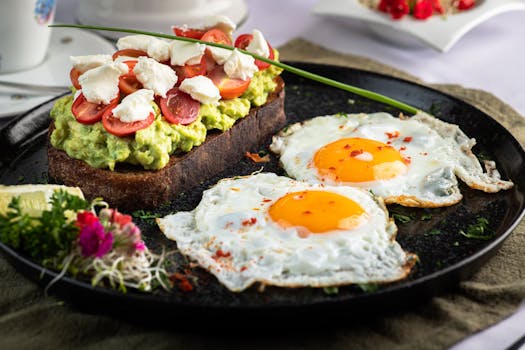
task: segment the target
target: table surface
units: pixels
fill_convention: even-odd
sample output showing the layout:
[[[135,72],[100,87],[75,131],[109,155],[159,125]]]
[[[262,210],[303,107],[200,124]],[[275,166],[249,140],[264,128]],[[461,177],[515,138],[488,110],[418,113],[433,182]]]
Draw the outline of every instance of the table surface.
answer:
[[[249,14],[246,20],[239,28],[238,32],[250,32],[255,28],[260,29],[273,46],[277,47],[294,38],[300,37],[332,50],[367,57],[405,71],[430,83],[458,84],[468,88],[481,89],[490,92],[517,110],[520,114],[525,115],[525,99],[523,59],[525,52],[525,25],[525,11],[521,11],[501,14],[479,25],[469,32],[447,53],[441,53],[423,46],[415,47],[402,47],[382,40],[374,36],[360,21],[347,21],[343,23],[312,14],[311,10],[318,0],[247,0]],[[464,349],[505,349],[522,336],[525,331],[523,327],[525,323],[525,305],[517,313],[500,323],[466,339],[454,347],[455,350]],[[56,22],[75,22],[78,0],[58,1],[56,16]]]

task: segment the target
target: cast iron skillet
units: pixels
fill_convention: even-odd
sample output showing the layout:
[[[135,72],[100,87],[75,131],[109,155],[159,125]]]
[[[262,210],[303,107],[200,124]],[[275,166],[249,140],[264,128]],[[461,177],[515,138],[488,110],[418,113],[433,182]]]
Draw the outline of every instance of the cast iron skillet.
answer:
[[[348,83],[384,94],[429,112],[446,121],[458,124],[468,135],[477,139],[476,154],[495,159],[503,178],[511,178],[517,184],[513,189],[495,194],[487,194],[461,187],[465,197],[458,205],[440,209],[409,209],[390,205],[390,211],[413,216],[413,221],[399,225],[398,240],[404,249],[418,254],[420,261],[406,280],[365,290],[357,286],[341,287],[337,294],[329,294],[321,289],[303,288],[291,289],[268,287],[262,292],[254,287],[242,293],[232,293],[218,283],[214,277],[199,268],[192,269],[196,288],[192,293],[184,293],[176,288],[171,292],[158,291],[151,294],[129,291],[125,294],[101,287],[93,288],[88,282],[65,277],[50,288],[50,292],[61,297],[86,310],[124,315],[131,309],[142,314],[143,318],[159,319],[160,315],[199,316],[212,314],[221,318],[241,316],[241,320],[271,317],[275,322],[292,318],[297,322],[304,315],[314,313],[324,315],[340,312],[348,316],[382,308],[410,304],[454,287],[459,281],[468,277],[494,254],[524,215],[525,154],[522,148],[509,132],[489,116],[469,104],[429,88],[391,77],[353,69],[324,65],[291,63],[301,68]],[[52,101],[38,107],[26,115],[11,122],[1,131],[1,157],[0,182],[4,184],[35,183],[47,181],[46,131]],[[386,111],[398,116],[399,110],[289,74],[283,73],[286,84],[286,113],[290,123],[321,115],[343,112],[367,112]],[[193,209],[199,201],[203,190],[225,177],[249,174],[259,169],[284,174],[273,155],[271,162],[256,164],[245,158],[222,173],[175,198],[172,202],[156,210],[157,214],[164,215],[174,211]],[[16,269],[45,286],[57,273],[46,270],[1,243],[0,248]],[[137,219],[149,247],[154,250],[175,248],[175,243],[166,240],[153,221]],[[485,241],[466,238],[458,233],[479,217],[487,218],[495,235],[493,239]],[[187,267],[187,261],[177,255],[174,260],[181,265],[181,270]],[[267,150],[269,141],[265,144],[253,151]]]

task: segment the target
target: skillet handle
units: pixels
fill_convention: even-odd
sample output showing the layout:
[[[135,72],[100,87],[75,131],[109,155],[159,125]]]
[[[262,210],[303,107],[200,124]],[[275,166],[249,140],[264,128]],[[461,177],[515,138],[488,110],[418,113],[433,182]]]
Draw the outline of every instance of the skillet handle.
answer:
[[[13,160],[15,154],[37,137],[46,132],[50,123],[49,111],[51,102],[69,93],[67,93],[51,99],[39,105],[26,113],[12,119],[0,130],[0,167],[3,167]]]

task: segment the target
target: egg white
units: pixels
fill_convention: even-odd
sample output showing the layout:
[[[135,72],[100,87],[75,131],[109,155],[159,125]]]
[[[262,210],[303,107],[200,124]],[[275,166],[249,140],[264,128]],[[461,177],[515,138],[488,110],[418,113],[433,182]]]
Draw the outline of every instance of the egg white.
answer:
[[[384,198],[386,203],[394,203],[414,207],[440,207],[455,204],[462,199],[456,175],[470,187],[488,192],[496,192],[513,186],[512,181],[502,181],[493,161],[485,162],[485,172],[472,150],[476,140],[467,137],[457,125],[447,123],[422,112],[410,118],[396,118],[386,113],[373,114],[349,114],[322,116],[289,126],[274,137],[270,149],[280,156],[280,162],[288,175],[296,179],[314,183],[360,187],[370,190],[376,195]],[[315,153],[322,147],[337,140],[352,137],[365,138],[387,143],[399,150],[402,155],[410,160],[407,172],[391,179],[362,182],[339,182],[320,176],[312,161]],[[400,137],[387,136],[398,133]],[[406,142],[408,136],[410,141]]]
[[[263,173],[245,177],[223,180],[205,192],[199,205],[192,212],[179,212],[157,220],[159,226],[166,237],[177,242],[178,249],[217,277],[231,291],[242,291],[256,282],[271,285],[291,287],[309,286],[318,287],[358,283],[375,283],[395,281],[406,277],[415,262],[415,256],[405,252],[395,240],[397,228],[394,222],[390,219],[383,203],[365,191],[349,187],[334,187],[300,182],[268,173]],[[302,236],[296,227],[282,228],[269,217],[268,210],[272,203],[288,193],[306,190],[330,191],[354,200],[366,211],[367,221],[352,230],[337,230],[321,234],[311,234],[306,237]]]

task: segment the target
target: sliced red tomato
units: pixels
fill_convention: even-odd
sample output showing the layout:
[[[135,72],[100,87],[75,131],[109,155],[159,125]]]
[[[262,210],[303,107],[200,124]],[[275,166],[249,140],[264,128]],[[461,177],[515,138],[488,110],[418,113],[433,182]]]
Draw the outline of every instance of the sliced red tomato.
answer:
[[[231,38],[224,32],[219,29],[215,28],[212,28],[204,33],[200,40],[208,42],[216,43],[231,46],[232,44]]]
[[[241,34],[236,40],[234,44],[235,47],[242,49],[246,49],[246,48],[250,43],[253,39],[253,35],[251,34]],[[259,70],[263,70],[269,67],[270,65],[269,63],[258,60],[255,60],[255,63],[259,69]],[[275,58],[274,51],[270,44],[267,41],[267,43],[269,50],[269,59],[272,60]]]
[[[193,65],[175,66],[171,66],[175,71],[178,78],[177,85],[179,85],[184,79],[189,78],[200,75],[205,75],[207,72],[207,58],[203,55],[200,63]]]
[[[78,69],[74,68],[73,67],[70,71],[70,79],[73,86],[77,89],[81,89],[78,79],[81,74],[81,73]]]
[[[200,103],[192,98],[188,94],[181,91],[177,88],[173,88],[166,93],[166,97],[160,99],[160,106],[162,113],[168,122],[175,124],[179,124],[186,125],[192,123],[198,116],[200,108]]]
[[[132,49],[122,49],[124,50],[119,50],[115,52],[112,56],[113,60],[120,56],[135,57],[148,56],[146,52],[142,50]]]
[[[98,104],[87,101],[82,92],[75,100],[72,105],[71,110],[77,121],[83,124],[93,124],[101,120],[104,113],[108,111],[112,111],[117,105],[119,101],[118,96],[114,99],[107,105],[102,104]]]
[[[137,78],[133,70],[137,62],[133,60],[122,62],[128,65],[128,73],[120,76],[119,79],[119,88],[121,92],[127,95],[132,93],[142,88],[143,86],[141,82]]]
[[[223,67],[219,66],[214,69],[208,76],[218,88],[220,93],[221,97],[225,99],[232,99],[238,97],[244,93],[248,87],[250,83],[251,79],[244,80],[231,78],[224,72]]]
[[[154,113],[150,113],[147,118],[147,119],[139,121],[133,122],[123,122],[119,119],[114,117],[111,108],[110,110],[106,110],[102,117],[102,122],[105,129],[110,133],[116,136],[121,137],[130,135],[135,133],[135,132],[145,128],[152,124],[155,118]]]
[[[202,37],[206,31],[207,30],[201,29],[190,28],[184,27],[172,26],[173,33],[177,36],[184,37],[196,39],[198,40],[202,38]]]

